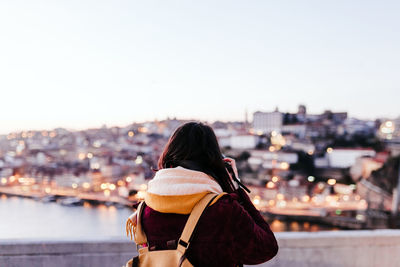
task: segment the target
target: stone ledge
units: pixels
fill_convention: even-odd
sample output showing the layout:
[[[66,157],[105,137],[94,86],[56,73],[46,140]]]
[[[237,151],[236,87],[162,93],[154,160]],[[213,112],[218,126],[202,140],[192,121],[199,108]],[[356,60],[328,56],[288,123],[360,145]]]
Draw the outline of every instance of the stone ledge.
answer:
[[[5,255],[9,256],[16,255],[31,255],[72,254],[85,252],[86,253],[116,253],[136,251],[136,246],[134,242],[130,242],[125,240],[113,241],[104,240],[100,241],[35,241],[13,240],[15,241],[8,240],[5,245],[2,240],[0,243],[1,251],[0,256]]]
[[[280,248],[277,256],[272,260],[259,266],[279,267],[283,266],[288,267],[292,266],[297,267],[316,266],[320,267],[349,266],[371,267],[376,266],[396,266],[400,261],[400,230],[379,230],[367,231],[338,231],[305,233],[307,232],[285,232],[276,234]],[[42,267],[59,266],[57,267],[77,266],[87,267],[100,265],[108,267],[121,265],[136,254],[136,245],[128,239],[110,239],[104,240],[96,239],[78,241],[68,239],[54,240],[56,239],[38,240],[31,239],[23,240],[0,240],[0,266],[21,266]]]
[[[302,247],[306,248],[319,247],[330,247],[335,246],[331,243],[334,238],[335,243],[339,243],[342,247],[345,246],[385,246],[400,245],[400,230],[358,230],[356,231],[344,231],[314,232],[310,233],[306,232],[291,232],[277,233],[276,235],[280,246],[287,248],[293,247],[297,248]]]

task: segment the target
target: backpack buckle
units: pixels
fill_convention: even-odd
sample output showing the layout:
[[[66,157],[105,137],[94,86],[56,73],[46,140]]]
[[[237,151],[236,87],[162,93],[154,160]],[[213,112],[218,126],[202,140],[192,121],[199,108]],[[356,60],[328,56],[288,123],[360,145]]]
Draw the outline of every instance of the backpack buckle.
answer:
[[[186,242],[181,239],[179,239],[178,244],[182,246],[186,249],[188,248],[189,244],[189,242]]]

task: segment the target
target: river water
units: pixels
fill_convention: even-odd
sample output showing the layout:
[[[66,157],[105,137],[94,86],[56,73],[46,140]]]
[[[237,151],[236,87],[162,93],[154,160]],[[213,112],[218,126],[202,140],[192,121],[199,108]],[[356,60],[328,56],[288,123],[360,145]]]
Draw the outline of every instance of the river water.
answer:
[[[97,239],[120,238],[126,237],[125,226],[126,219],[133,212],[128,208],[122,208],[118,209],[113,206],[98,205],[94,206],[85,203],[84,206],[71,207],[63,206],[57,203],[44,203],[32,199],[15,197],[8,197],[4,195],[0,195],[0,239],[72,239],[76,240],[85,239]],[[288,231],[306,231],[335,230],[331,228],[322,228],[321,226],[304,222],[283,222],[275,220],[269,222],[272,230],[275,232]]]
[[[45,239],[56,239],[65,238],[78,239],[116,238],[125,236],[125,221],[132,212],[129,208],[118,209],[113,206],[108,207],[104,205],[92,206],[86,204],[83,206],[71,207],[63,206],[57,203],[44,203],[31,199],[15,197],[7,197],[3,194],[0,198],[0,239],[42,238]]]

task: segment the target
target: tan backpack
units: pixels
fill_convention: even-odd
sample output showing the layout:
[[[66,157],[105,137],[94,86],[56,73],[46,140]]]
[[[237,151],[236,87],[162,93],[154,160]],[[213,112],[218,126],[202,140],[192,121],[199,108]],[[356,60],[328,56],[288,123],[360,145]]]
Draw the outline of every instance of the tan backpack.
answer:
[[[177,249],[173,250],[161,250],[149,251],[148,246],[147,238],[141,226],[141,215],[144,209],[144,202],[141,202],[137,211],[137,223],[135,235],[135,239],[137,243],[138,252],[138,256],[130,260],[126,263],[125,267],[155,267],[153,266],[162,267],[193,267],[185,255],[186,251],[190,244],[191,239],[194,230],[200,217],[209,204],[213,201],[217,194],[213,193],[209,193],[198,202],[194,207],[186,223],[177,245]]]

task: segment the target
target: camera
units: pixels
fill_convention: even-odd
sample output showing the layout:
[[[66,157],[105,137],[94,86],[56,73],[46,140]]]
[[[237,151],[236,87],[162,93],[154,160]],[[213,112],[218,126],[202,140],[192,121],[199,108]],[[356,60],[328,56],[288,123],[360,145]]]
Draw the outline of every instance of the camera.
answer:
[[[238,184],[238,186],[242,188],[249,193],[251,192],[246,186],[242,184],[240,180],[236,175],[229,161],[223,161],[225,166],[225,167],[231,176],[234,181]],[[226,158],[223,154],[222,156],[224,160]]]

